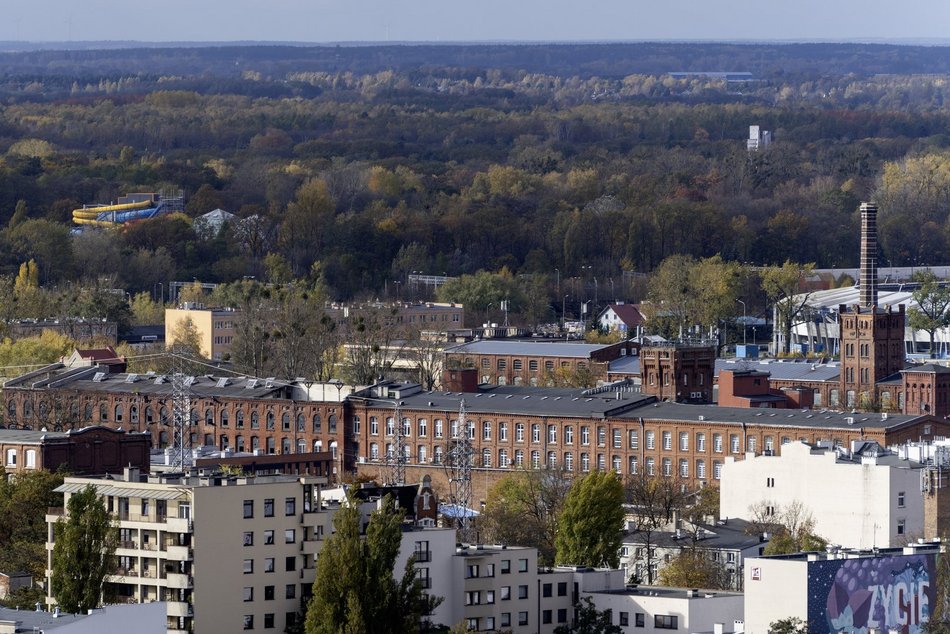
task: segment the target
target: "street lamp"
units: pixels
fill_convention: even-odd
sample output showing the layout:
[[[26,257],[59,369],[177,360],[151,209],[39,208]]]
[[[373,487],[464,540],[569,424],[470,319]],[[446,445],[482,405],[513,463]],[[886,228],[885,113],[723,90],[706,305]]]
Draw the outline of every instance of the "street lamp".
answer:
[[[743,345],[746,345],[746,331],[747,327],[746,318],[746,303],[740,299],[735,300],[743,306]]]

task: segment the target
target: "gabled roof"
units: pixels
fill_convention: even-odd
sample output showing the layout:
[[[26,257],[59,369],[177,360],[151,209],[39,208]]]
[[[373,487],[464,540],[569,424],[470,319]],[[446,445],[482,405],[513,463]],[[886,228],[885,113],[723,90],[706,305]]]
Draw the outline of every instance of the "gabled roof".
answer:
[[[636,327],[644,323],[645,319],[639,308],[639,304],[611,304],[605,309],[603,314],[611,309],[628,328]]]

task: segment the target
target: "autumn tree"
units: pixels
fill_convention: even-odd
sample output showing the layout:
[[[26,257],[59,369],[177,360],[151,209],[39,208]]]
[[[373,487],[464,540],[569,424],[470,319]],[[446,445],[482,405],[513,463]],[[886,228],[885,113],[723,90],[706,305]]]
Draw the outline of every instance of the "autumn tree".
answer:
[[[776,326],[781,332],[783,339],[783,350],[785,354],[789,354],[791,347],[791,332],[797,318],[805,312],[809,300],[811,296],[811,292],[801,292],[803,283],[812,273],[815,263],[799,264],[787,260],[782,266],[774,266],[764,267],[760,272],[762,283],[762,288],[775,307],[776,317]]]
[[[360,533],[361,515],[359,504],[351,499],[337,511],[333,521],[335,532],[328,539],[322,552],[305,621],[306,634],[322,634],[388,632],[409,634],[419,632],[422,622],[442,601],[425,593],[421,582],[416,576],[413,557],[409,558],[401,574],[394,569],[401,543],[403,512],[388,495],[370,517],[364,538]]]
[[[538,548],[539,563],[550,565],[554,563],[556,550],[557,520],[571,485],[566,473],[555,469],[533,469],[529,470],[517,470],[498,481],[490,490],[487,497],[484,512],[479,519],[479,528],[490,542]]]
[[[659,583],[666,586],[695,588],[718,589],[729,589],[728,574],[722,565],[711,558],[709,551],[693,546],[680,550],[659,572]]]
[[[684,484],[674,477],[656,477],[642,472],[628,477],[625,484],[626,499],[636,524],[636,531],[644,545],[641,551],[643,557],[637,562],[647,578],[637,580],[649,584],[654,583],[655,545],[656,535],[672,521],[675,513],[689,504],[690,497]]]
[[[51,591],[59,606],[68,613],[83,613],[101,605],[104,578],[115,570],[114,553],[117,545],[118,530],[103,501],[92,486],[87,486],[84,490],[71,495],[67,504],[66,515],[58,520],[54,528],[55,540],[52,557]]]
[[[929,349],[931,359],[936,356],[935,340],[936,332],[950,324],[950,286],[941,283],[931,269],[914,272],[911,279],[920,286],[912,292],[912,296],[916,305],[909,308],[907,316],[909,326],[916,330],[923,330],[929,334]]]
[[[130,302],[131,320],[132,324],[137,326],[163,324],[165,307],[161,303],[154,300],[148,292],[141,292],[133,296]]]
[[[764,555],[773,555],[811,551],[824,551],[828,541],[815,533],[815,520],[810,511],[798,500],[783,506],[767,501],[761,501],[749,506],[752,530],[769,534],[769,542],[765,548]]]
[[[673,255],[664,260],[650,278],[649,297],[652,304],[646,307],[653,327],[670,334],[684,335],[684,331],[694,326],[701,326],[712,331],[722,320],[730,318],[734,315],[736,298],[738,294],[741,278],[741,268],[737,263],[724,261],[719,255],[698,260],[686,255]]]
[[[565,499],[564,505],[558,517],[558,529],[556,539],[556,561],[560,564],[618,568],[624,517],[624,488],[618,475],[614,471],[604,472],[597,471],[575,480]]]

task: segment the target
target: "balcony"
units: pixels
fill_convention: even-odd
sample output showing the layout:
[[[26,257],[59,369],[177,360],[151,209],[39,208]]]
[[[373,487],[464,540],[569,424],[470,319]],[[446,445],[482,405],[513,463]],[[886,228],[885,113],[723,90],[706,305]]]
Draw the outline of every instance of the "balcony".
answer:
[[[413,554],[416,563],[424,563],[432,561],[432,553],[429,549],[424,551],[415,551]]]
[[[172,617],[189,617],[193,616],[193,609],[190,603],[178,601],[167,601],[167,616]]]
[[[166,555],[167,559],[177,561],[188,561],[192,559],[191,549],[187,546],[169,545],[167,548]]]
[[[180,589],[189,589],[193,587],[193,578],[189,575],[178,573],[168,573],[166,579],[167,585],[169,588]]]
[[[191,533],[193,526],[191,519],[180,518],[168,518],[164,529],[170,532],[185,533]]]

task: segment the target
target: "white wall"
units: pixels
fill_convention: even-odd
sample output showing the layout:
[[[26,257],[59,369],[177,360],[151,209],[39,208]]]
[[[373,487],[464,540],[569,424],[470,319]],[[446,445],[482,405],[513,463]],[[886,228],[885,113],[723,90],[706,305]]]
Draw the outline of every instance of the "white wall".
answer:
[[[813,453],[808,445],[798,442],[781,445],[781,456],[747,455],[745,460],[737,461],[729,457],[722,468],[720,516],[752,519],[749,506],[765,500],[778,509],[796,501],[801,502],[815,519],[815,532],[832,543],[851,548],[866,548],[904,545],[910,537],[923,535],[923,499],[920,493],[919,470],[871,464],[837,464],[834,451],[828,450]],[[898,522],[902,518],[905,523],[904,536],[898,535]],[[904,491],[904,508],[898,508],[898,494]]]
[[[743,620],[743,596],[739,594],[730,594],[718,593],[708,598],[701,594],[697,597],[687,598],[684,590],[672,591],[668,588],[657,588],[660,596],[648,596],[649,587],[643,587],[635,594],[630,592],[614,593],[582,593],[592,599],[598,610],[610,609],[612,613],[612,624],[620,625],[620,612],[626,612],[628,616],[628,625],[621,627],[625,633],[650,634],[669,634],[672,630],[655,628],[655,615],[676,616],[678,621],[676,632],[711,632],[715,623],[724,623],[726,632],[732,632],[734,620]],[[636,613],[644,614],[644,627],[636,627]]]
[[[775,621],[791,617],[797,617],[807,622],[808,618],[807,573],[807,562],[764,558],[753,558],[746,561],[744,589],[744,614],[746,634],[768,634],[768,625]]]

